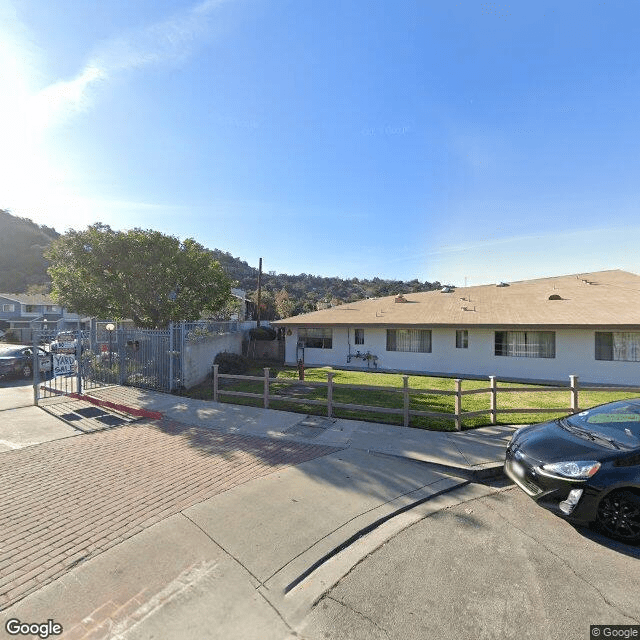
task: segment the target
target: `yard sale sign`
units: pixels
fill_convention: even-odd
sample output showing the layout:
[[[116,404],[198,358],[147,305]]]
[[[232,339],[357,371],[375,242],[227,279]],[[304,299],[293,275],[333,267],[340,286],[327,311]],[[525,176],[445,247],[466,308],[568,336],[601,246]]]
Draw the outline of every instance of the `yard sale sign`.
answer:
[[[54,377],[71,374],[74,370],[75,360],[75,356],[67,354],[53,354],[53,375]]]

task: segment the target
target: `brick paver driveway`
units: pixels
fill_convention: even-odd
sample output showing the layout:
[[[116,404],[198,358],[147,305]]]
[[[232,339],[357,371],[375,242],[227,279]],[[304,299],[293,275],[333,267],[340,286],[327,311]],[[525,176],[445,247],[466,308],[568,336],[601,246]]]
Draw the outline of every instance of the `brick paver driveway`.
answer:
[[[62,575],[78,564],[104,551],[163,519],[237,485],[273,472],[333,452],[333,448],[225,434],[211,430],[183,425],[169,420],[147,421],[42,444],[0,454],[0,611]]]

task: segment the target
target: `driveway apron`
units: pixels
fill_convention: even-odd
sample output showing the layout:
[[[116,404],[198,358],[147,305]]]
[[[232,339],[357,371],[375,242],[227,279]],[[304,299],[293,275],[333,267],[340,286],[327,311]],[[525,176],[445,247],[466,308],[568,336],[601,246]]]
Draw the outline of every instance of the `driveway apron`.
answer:
[[[82,563],[168,517],[231,488],[282,469],[334,452],[336,448],[222,433],[164,419],[157,421],[148,420],[2,453],[0,472],[0,610],[6,608]]]

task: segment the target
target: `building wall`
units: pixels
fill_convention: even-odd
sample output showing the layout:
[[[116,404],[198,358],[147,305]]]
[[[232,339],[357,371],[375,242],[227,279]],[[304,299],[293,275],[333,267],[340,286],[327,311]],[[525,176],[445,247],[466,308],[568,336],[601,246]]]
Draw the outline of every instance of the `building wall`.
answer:
[[[18,319],[22,317],[21,312],[21,304],[14,300],[2,297],[0,297],[0,318],[4,320],[14,320]],[[14,305],[14,311],[3,311],[3,305]]]
[[[221,352],[226,352],[242,354],[242,332],[237,332],[212,336],[201,341],[185,344],[184,363],[184,384],[187,389],[204,382],[211,373],[213,362],[216,355]]]
[[[346,327],[333,328],[332,349],[305,349],[304,358],[306,366],[322,366],[349,367],[367,369],[367,360],[353,358],[348,363],[349,343],[352,355],[357,351],[377,356],[377,369],[452,375],[477,376],[481,377],[495,375],[499,378],[513,378],[567,382],[571,374],[577,374],[582,382],[640,386],[640,362],[595,361],[595,330],[587,329],[555,330],[556,358],[540,358],[495,356],[494,331],[490,329],[469,329],[469,345],[467,349],[459,349],[455,347],[456,328],[433,328],[432,333],[432,353],[386,352],[386,329],[376,328],[364,330],[364,345],[354,345],[354,330],[349,328],[349,341]],[[296,365],[297,330],[292,327],[292,336],[286,336],[286,364]]]

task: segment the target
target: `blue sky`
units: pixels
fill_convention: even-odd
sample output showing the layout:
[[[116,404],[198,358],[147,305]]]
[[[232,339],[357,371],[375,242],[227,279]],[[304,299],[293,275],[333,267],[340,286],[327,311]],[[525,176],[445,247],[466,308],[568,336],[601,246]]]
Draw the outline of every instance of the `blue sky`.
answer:
[[[640,273],[637,239],[640,231],[640,2],[590,0],[479,2],[312,0],[110,0],[101,4],[75,0],[0,0],[0,207],[63,231],[100,221],[116,228],[152,228],[229,252],[256,266],[261,256],[266,270],[292,274],[410,279],[475,284],[620,268]]]

